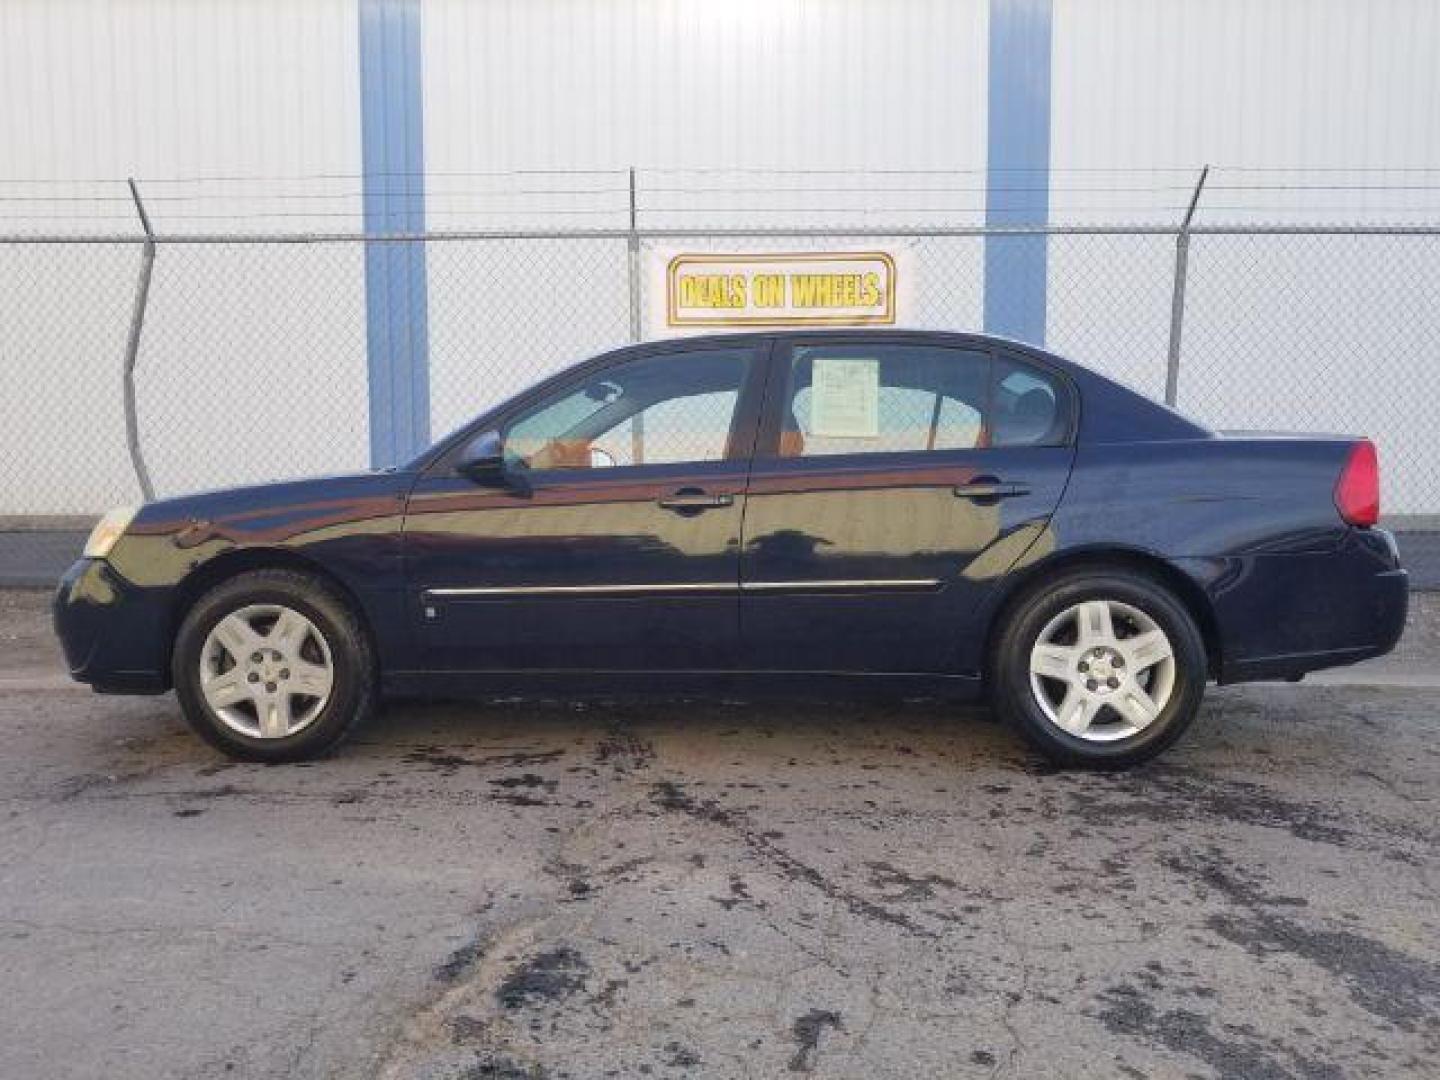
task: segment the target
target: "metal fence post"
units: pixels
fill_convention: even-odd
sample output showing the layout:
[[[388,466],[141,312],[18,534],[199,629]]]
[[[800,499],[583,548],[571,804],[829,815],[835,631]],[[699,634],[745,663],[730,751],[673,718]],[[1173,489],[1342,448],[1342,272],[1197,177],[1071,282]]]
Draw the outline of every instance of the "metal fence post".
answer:
[[[123,373],[123,402],[128,450],[143,498],[147,501],[154,499],[154,492],[140,446],[134,376],[156,251],[154,233],[135,180],[129,177],[128,184],[146,239],[143,246],[141,264],[127,340]]]
[[[1209,171],[1209,165],[1205,165],[1201,172],[1177,236],[1171,319],[1164,400],[1168,406],[1174,407],[1177,403],[1180,360],[1191,223]]]
[[[629,223],[627,244],[628,260],[629,328],[631,342],[639,342],[641,338],[640,248],[637,200],[636,169],[632,166],[629,170]]]

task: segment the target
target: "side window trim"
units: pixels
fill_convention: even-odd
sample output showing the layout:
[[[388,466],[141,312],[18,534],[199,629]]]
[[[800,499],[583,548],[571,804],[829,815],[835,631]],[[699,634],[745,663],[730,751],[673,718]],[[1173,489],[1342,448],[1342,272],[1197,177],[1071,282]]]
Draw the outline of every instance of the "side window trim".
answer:
[[[756,454],[767,401],[771,372],[777,347],[774,337],[765,337],[748,346],[751,356],[746,378],[741,387],[723,460],[728,463],[742,463],[748,469]]]

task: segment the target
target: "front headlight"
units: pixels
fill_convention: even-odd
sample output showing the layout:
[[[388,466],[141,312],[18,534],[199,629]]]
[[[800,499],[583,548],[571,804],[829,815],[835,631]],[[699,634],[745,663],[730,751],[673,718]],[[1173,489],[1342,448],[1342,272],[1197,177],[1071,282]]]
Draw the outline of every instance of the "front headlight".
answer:
[[[84,557],[100,559],[108,555],[136,515],[139,507],[122,507],[111,510],[104,515],[91,532],[84,549]]]

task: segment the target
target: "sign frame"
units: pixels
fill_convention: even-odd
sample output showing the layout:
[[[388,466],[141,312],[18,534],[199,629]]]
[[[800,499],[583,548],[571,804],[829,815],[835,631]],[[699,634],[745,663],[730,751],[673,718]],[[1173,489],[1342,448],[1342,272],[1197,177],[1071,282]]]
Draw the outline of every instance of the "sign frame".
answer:
[[[896,260],[891,253],[878,250],[835,252],[828,251],[769,253],[700,252],[676,254],[667,261],[664,276],[666,329],[682,331],[696,327],[762,328],[895,326],[897,319],[900,278]],[[813,315],[775,315],[754,309],[735,315],[685,315],[677,311],[678,272],[684,265],[747,264],[776,264],[842,262],[846,260],[883,264],[888,276],[884,310],[873,314]]]

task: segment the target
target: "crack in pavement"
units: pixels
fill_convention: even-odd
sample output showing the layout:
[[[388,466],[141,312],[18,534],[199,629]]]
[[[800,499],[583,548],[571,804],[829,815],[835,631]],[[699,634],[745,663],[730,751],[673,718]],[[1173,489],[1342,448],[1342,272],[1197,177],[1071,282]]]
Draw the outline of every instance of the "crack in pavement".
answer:
[[[825,877],[822,872],[786,851],[752,826],[739,812],[726,809],[713,800],[695,801],[674,781],[660,781],[652,787],[652,800],[659,808],[682,813],[696,820],[722,826],[736,833],[749,848],[791,880],[802,882],[841,904],[861,918],[890,925],[918,937],[934,938],[939,935],[917,924],[910,918],[857,895]]]

